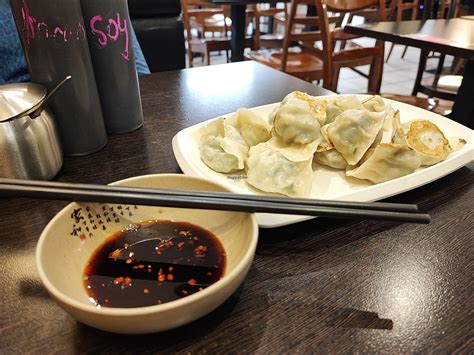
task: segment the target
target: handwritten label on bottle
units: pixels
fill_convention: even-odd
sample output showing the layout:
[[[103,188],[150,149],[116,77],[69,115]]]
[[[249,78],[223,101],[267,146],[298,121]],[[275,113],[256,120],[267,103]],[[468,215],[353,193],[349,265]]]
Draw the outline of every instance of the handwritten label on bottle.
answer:
[[[125,42],[123,51],[122,56],[125,60],[129,61],[129,34],[127,22],[125,19],[121,20],[120,14],[116,13],[116,18],[111,18],[104,20],[102,16],[98,15],[92,17],[89,22],[90,29],[93,34],[97,37],[98,44],[102,47],[106,46],[110,42],[108,41],[115,42],[121,37],[119,36],[124,36]]]
[[[80,22],[71,26],[66,25],[62,26],[48,24],[32,16],[29,10],[27,3],[24,0],[21,10],[23,25],[22,31],[24,32],[27,44],[30,44],[33,39],[59,39],[67,42],[72,40],[85,41],[86,39],[86,34],[84,26],[82,22]]]
[[[51,40],[60,40],[66,43],[74,40],[79,41],[84,41],[87,39],[85,26],[81,21],[73,25],[62,25],[48,24],[38,19],[31,14],[29,9],[27,3],[23,0],[21,11],[23,22],[22,30],[24,33],[26,41],[28,45],[34,40],[42,39]],[[113,18],[104,19],[101,15],[96,15],[90,18],[88,22],[90,28],[89,29],[96,39],[99,46],[104,47],[108,45],[112,42],[116,42],[123,37],[124,41],[123,49],[121,55],[124,60],[130,61],[129,49],[130,41],[129,26],[126,19],[122,19],[118,12]]]

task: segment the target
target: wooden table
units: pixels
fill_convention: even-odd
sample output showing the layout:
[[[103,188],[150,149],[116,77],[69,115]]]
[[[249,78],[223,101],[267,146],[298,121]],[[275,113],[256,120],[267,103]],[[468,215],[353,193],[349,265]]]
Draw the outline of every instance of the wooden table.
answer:
[[[253,353],[268,354],[286,352],[380,352],[391,353],[432,351],[444,353],[449,351],[468,352],[473,350],[472,303],[473,282],[474,168],[472,164],[440,180],[389,200],[419,204],[422,211],[431,213],[432,224],[416,225],[367,221],[319,219],[275,229],[261,230],[255,261],[242,286],[219,308],[207,316],[191,324],[165,333],[142,336],[128,336],[109,334],[78,323],[55,304],[41,284],[36,270],[34,254],[37,240],[43,228],[66,203],[15,199],[0,200],[0,238],[1,282],[0,353],[157,353]],[[179,130],[220,114],[228,113],[243,105],[248,107],[280,101],[289,91],[299,89],[314,95],[329,93],[316,86],[252,62],[237,63],[153,74],[140,79],[145,127],[129,134],[111,136],[105,149],[90,156],[66,159],[57,180],[103,184],[136,175],[180,171],[172,153],[171,139]]]
[[[474,22],[464,19],[457,18],[449,20],[401,21],[391,21],[360,25],[346,25],[344,29],[347,32],[363,36],[371,37],[383,40],[431,51],[434,51],[468,59],[474,59]]]
[[[217,4],[226,5],[230,5],[231,9],[231,21],[232,19],[231,31],[232,35],[231,40],[231,61],[233,62],[244,61],[244,49],[246,25],[245,21],[246,13],[246,6],[249,4],[263,3],[267,2],[269,3],[276,2],[272,0],[206,0],[207,2]],[[288,0],[282,0],[285,1],[290,1]]]
[[[429,51],[433,51],[468,59],[465,69],[463,81],[457,95],[451,116],[454,120],[474,129],[474,21],[457,18],[446,20],[408,21],[392,22],[382,22],[370,24],[358,25],[346,25],[344,29],[346,32],[391,42],[419,48],[426,53]]]

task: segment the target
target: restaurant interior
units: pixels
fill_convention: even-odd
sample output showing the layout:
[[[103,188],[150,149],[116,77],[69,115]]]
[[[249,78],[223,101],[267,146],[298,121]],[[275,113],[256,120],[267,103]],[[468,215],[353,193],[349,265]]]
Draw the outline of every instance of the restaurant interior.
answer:
[[[473,353],[472,296],[474,289],[474,0],[0,0],[0,245],[3,318],[0,322],[0,353],[241,353],[261,354],[300,353]]]
[[[385,51],[372,54],[363,51],[363,47],[374,47],[377,39],[343,33],[341,29],[348,24],[360,24],[380,20],[399,22],[409,20],[444,19],[459,18],[472,20],[473,2],[459,0],[423,1],[395,1],[386,0],[383,15],[372,4],[364,8],[364,1],[349,2],[345,13],[328,10],[328,44],[323,41],[315,1],[257,3],[245,6],[245,37],[243,59],[255,61],[342,94],[380,93],[385,97],[408,103],[446,116],[451,114],[456,95],[462,82],[465,65],[470,57],[449,56],[442,52],[423,51],[419,48],[387,41],[383,45]],[[130,1],[129,5],[131,17],[147,61],[152,72],[226,63],[230,62],[232,25],[230,5],[221,5],[227,1],[193,1],[149,2],[146,9],[141,1]],[[309,47],[318,47],[320,52],[299,54],[301,50],[298,33],[303,33],[303,40],[309,37],[312,29],[316,40],[310,39]],[[373,76],[369,73],[373,59],[384,62],[379,73]],[[460,28],[452,32],[452,38],[462,43],[463,39]],[[325,58],[330,55],[324,51],[332,51],[334,64],[329,64]],[[155,43],[159,43],[164,53],[157,54]],[[324,83],[323,72],[330,76],[331,82]],[[186,49],[185,62],[182,57],[183,45]],[[376,84],[366,88],[372,78]],[[467,33],[467,44],[472,37],[472,33]],[[288,12],[290,7],[295,8],[295,13]],[[286,50],[290,52],[289,58],[285,54]]]

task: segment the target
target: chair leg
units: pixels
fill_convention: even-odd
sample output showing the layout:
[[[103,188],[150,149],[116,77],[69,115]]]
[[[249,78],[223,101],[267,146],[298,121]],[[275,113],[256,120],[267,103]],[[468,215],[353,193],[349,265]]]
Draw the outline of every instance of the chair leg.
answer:
[[[453,60],[452,71],[453,75],[461,75],[461,72],[464,65],[465,65],[466,59],[462,59],[457,57],[456,56],[454,62]]]
[[[347,40],[344,40],[340,41],[340,51],[344,50],[346,45]],[[354,14],[350,13],[347,21],[347,24],[351,24],[353,20]]]
[[[439,60],[433,83],[433,85],[437,85],[439,79],[442,74],[444,67],[445,55],[443,54],[441,54]]]
[[[368,84],[368,92],[376,94],[380,93],[383,71],[384,60],[383,45],[382,48],[382,53],[378,55],[373,57],[373,61],[370,68]]]
[[[187,54],[188,54],[189,67],[192,68],[193,66],[193,56],[190,44],[188,44]]]
[[[391,46],[386,59],[385,62],[386,63],[387,63],[392,53],[394,47],[394,43],[391,43]]]
[[[405,46],[404,50],[401,57],[403,59],[406,54],[408,47],[409,46]]]
[[[418,67],[417,74],[412,92],[412,96],[416,96],[419,91],[420,91],[422,78],[426,65],[427,59],[429,52],[430,51],[422,50],[421,49],[419,63]]]
[[[337,92],[337,89],[340,71],[340,67],[338,66],[333,66],[333,70],[331,76],[331,81],[329,85],[329,90],[336,92]]]

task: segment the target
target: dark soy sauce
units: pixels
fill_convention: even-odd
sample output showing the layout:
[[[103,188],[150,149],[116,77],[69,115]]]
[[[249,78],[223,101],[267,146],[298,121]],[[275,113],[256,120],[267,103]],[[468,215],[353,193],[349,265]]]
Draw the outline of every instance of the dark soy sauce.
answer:
[[[84,285],[91,301],[98,307],[120,307],[125,308],[151,306],[179,299],[200,291],[219,280],[223,275],[226,263],[226,254],[221,242],[210,232],[199,226],[184,222],[164,221],[148,221],[131,227],[113,235],[93,253],[84,271]]]

